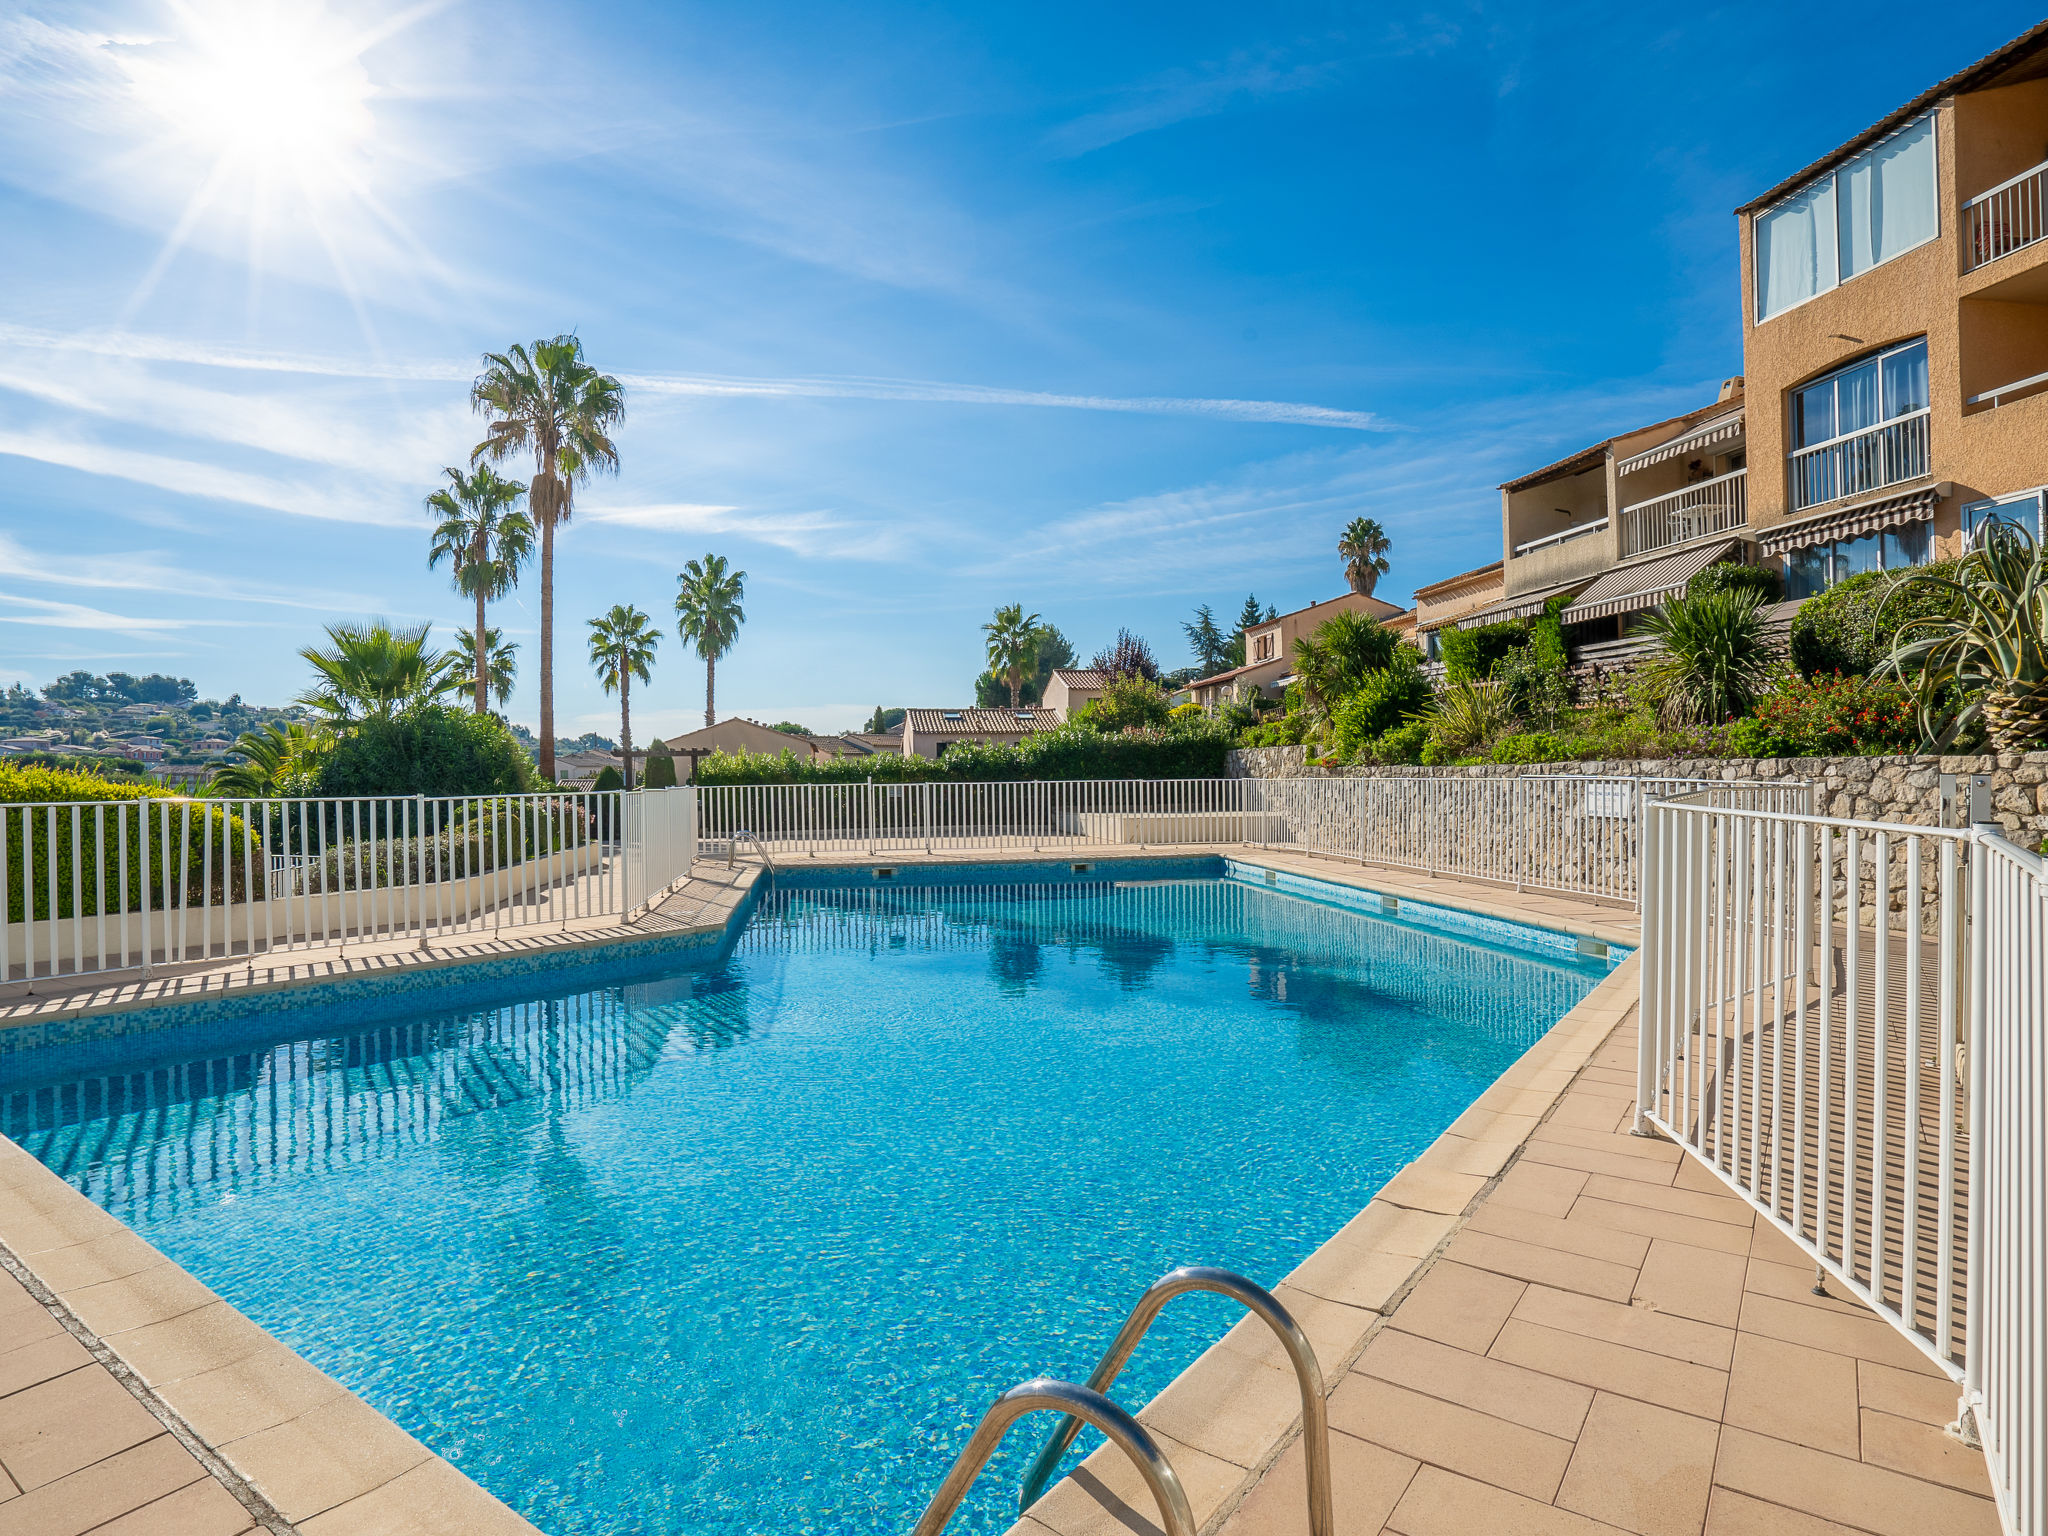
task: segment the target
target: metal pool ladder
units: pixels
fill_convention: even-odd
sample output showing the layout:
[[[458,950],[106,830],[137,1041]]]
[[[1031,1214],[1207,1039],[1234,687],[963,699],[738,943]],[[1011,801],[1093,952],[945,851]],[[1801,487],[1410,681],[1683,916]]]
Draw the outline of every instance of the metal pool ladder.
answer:
[[[1035,1504],[1085,1421],[1099,1429],[1134,1462],[1157,1501],[1165,1536],[1194,1536],[1192,1518],[1176,1475],[1141,1425],[1105,1395],[1167,1303],[1184,1293],[1209,1292],[1236,1300],[1273,1330],[1289,1357],[1301,1392],[1310,1536],[1335,1536],[1327,1416],[1321,1373],[1305,1334],[1273,1295],[1244,1276],[1216,1267],[1188,1266],[1171,1271],[1146,1289],[1083,1387],[1042,1377],[1010,1389],[990,1408],[915,1527],[912,1536],[938,1536],[1010,1426],[1025,1413],[1042,1410],[1062,1412],[1062,1419],[1032,1464],[1019,1495],[1020,1514]]]
[[[745,829],[737,829],[728,838],[728,868],[732,868],[734,852],[742,841],[751,842],[763,859],[771,877],[775,874],[775,867],[765,843],[757,834]]]

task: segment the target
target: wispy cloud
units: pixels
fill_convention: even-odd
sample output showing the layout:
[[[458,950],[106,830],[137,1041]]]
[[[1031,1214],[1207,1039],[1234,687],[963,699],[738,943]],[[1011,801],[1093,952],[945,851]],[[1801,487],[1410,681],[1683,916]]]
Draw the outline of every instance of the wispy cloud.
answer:
[[[589,508],[583,514],[601,524],[654,533],[728,535],[751,539],[802,554],[841,559],[891,559],[899,552],[899,540],[886,530],[852,522],[825,511],[772,512],[694,503],[663,503]]]
[[[158,618],[118,614],[79,604],[33,598],[0,591],[0,622],[44,627],[118,633],[135,636],[174,632],[195,627],[214,626],[226,622],[213,620]]]
[[[110,555],[75,551],[56,559],[37,552],[0,532],[0,569],[12,580],[83,589],[144,592],[212,602],[244,603],[320,612],[376,608],[380,600],[370,595],[335,591],[311,592],[299,583],[242,583],[177,565],[155,550]]]
[[[1045,144],[1056,156],[1076,157],[1141,134],[1224,111],[1245,101],[1319,88],[1338,78],[1341,65],[1328,59],[1289,65],[1274,57],[1241,55],[1197,69],[1173,71],[1126,88],[1114,104],[1068,120],[1045,135]]]

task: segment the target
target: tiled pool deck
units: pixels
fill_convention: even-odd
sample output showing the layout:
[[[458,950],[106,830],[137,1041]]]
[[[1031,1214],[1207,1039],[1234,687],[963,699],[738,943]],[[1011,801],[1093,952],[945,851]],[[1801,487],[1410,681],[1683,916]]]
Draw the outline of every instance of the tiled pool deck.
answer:
[[[1329,1393],[1338,1530],[1345,1536],[1599,1536],[1813,1536],[1996,1532],[1982,1460],[1941,1433],[1956,1404],[1950,1382],[1862,1306],[1810,1295],[1812,1267],[1671,1144],[1628,1136],[1633,1114],[1635,961],[1629,961],[1545,1036],[1427,1151],[1278,1288],[1315,1344]],[[0,1524],[0,1536],[242,1536],[440,1536],[532,1531],[528,1523],[249,1321],[21,1150],[0,1139]],[[1272,1343],[1242,1324],[1140,1412],[1176,1464],[1204,1531],[1243,1536],[1306,1532],[1297,1390]],[[135,983],[0,998],[0,1029],[124,1010],[720,928],[742,902],[753,872],[699,864],[692,881],[639,926],[573,925],[420,954],[407,945],[364,946],[268,968],[240,961]],[[1632,911],[1246,848],[1233,858],[1625,945],[1638,938]],[[1157,1533],[1152,1512],[1129,1469],[1100,1452],[1020,1521],[1021,1536]],[[1001,856],[958,854],[932,862],[985,865]],[[1146,850],[1154,857],[1218,852],[1210,848]]]

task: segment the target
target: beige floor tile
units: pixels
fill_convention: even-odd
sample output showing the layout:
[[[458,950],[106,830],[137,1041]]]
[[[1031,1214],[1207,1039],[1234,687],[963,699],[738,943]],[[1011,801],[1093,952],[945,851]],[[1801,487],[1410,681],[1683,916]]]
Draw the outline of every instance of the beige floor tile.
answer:
[[[76,1289],[63,1297],[65,1302],[88,1329],[104,1338],[187,1314],[219,1301],[219,1297],[178,1265],[165,1261],[125,1276]]]
[[[1633,1292],[1637,1272],[1634,1266],[1580,1256],[1467,1228],[1453,1240],[1445,1256],[1469,1266],[1555,1288],[1626,1302]]]
[[[1365,1374],[1565,1439],[1576,1437],[1593,1397],[1591,1389],[1481,1355],[1388,1328],[1380,1330],[1354,1369]]]
[[[1297,1290],[1283,1282],[1272,1293],[1305,1334],[1327,1385],[1354,1358],[1367,1332],[1379,1321],[1379,1314],[1368,1309],[1346,1306]],[[1255,1359],[1271,1367],[1293,1373],[1293,1364],[1280,1339],[1262,1320],[1245,1313],[1220,1341],[1218,1346]]]
[[[1610,1096],[1583,1096],[1568,1092],[1559,1102],[1548,1123],[1606,1132],[1614,1131],[1622,1113]]]
[[[1858,1457],[1860,1444],[1857,1362],[1848,1357],[1753,1334],[1740,1334],[1737,1339],[1724,1419],[1730,1424],[1846,1457]]]
[[[1487,1202],[1469,1219],[1468,1228],[1515,1240],[1632,1267],[1640,1266],[1649,1248],[1649,1239],[1635,1234],[1534,1212]]]
[[[1679,1172],[1674,1181],[1675,1187],[1690,1191],[1714,1194],[1725,1198],[1731,1196],[1728,1186],[1692,1156],[1687,1156],[1681,1164]]]
[[[1874,1315],[1851,1316],[1748,1292],[1743,1300],[1740,1329],[1925,1374],[1938,1374],[1938,1367]]]
[[[277,1341],[227,1303],[217,1302],[184,1314],[108,1337],[105,1341],[150,1385],[160,1387],[189,1375],[214,1370],[274,1345]]]
[[[230,1465],[268,1498],[288,1520],[299,1522],[374,1490],[431,1457],[427,1449],[351,1394],[329,1401],[287,1422],[218,1447]]]
[[[1744,1278],[1749,1261],[1744,1257],[1659,1239],[1652,1243],[1639,1274],[1633,1298],[1635,1305],[1712,1324],[1733,1327],[1738,1320],[1742,1303]]]
[[[1866,1409],[1861,1412],[1861,1460],[1988,1498],[1993,1496],[1983,1452],[1969,1449],[1933,1425]]]
[[[1622,1345],[1725,1371],[1732,1357],[1734,1330],[1545,1287],[1531,1286],[1516,1307],[1515,1315],[1521,1321]]]
[[[45,1285],[62,1297],[82,1287],[117,1280],[164,1263],[164,1255],[137,1234],[124,1228],[91,1240],[36,1255],[35,1271]]]
[[[1731,1426],[1724,1426],[1716,1466],[1716,1482],[1735,1491],[1884,1536],[1997,1536],[2000,1526],[1993,1503],[1956,1490],[1937,1486],[1883,1468],[1841,1458]]]
[[[45,1484],[8,1502],[0,1523],[7,1536],[76,1536],[206,1477],[202,1465],[167,1432]]]
[[[1674,1144],[1655,1138],[1636,1137],[1630,1134],[1586,1128],[1559,1122],[1554,1116],[1534,1134],[1535,1140],[1600,1152],[1671,1167],[1685,1155]]]
[[[1412,1163],[1401,1170],[1375,1197],[1397,1207],[1454,1215],[1461,1214],[1487,1182],[1483,1176],[1459,1173]]]
[[[1402,1536],[1615,1536],[1615,1528],[1570,1511],[1431,1466],[1421,1467],[1385,1528]]]
[[[1779,1505],[1766,1503],[1718,1485],[1711,1496],[1704,1536],[1864,1536],[1851,1528]]]
[[[1623,1181],[1645,1183],[1657,1188],[1670,1188],[1673,1169],[1672,1165],[1558,1143],[1533,1141],[1523,1148],[1523,1160],[1570,1168]]]
[[[1418,1469],[1418,1462],[1345,1433],[1332,1431],[1330,1447],[1332,1507],[1339,1533],[1378,1532]],[[1221,1536],[1308,1536],[1304,1442],[1297,1438],[1222,1526]]]
[[[1476,1141],[1506,1141],[1518,1143],[1527,1138],[1540,1122],[1537,1116],[1508,1114],[1482,1109],[1475,1105],[1467,1109],[1445,1129],[1449,1134]]]
[[[249,1513],[215,1480],[208,1476],[92,1531],[92,1536],[237,1536],[251,1527]]]
[[[1546,1502],[1553,1496],[1569,1459],[1572,1442],[1354,1372],[1330,1398],[1331,1426],[1413,1459],[1441,1466]]]
[[[1333,1239],[1320,1247],[1287,1276],[1283,1284],[1298,1291],[1347,1306],[1373,1311],[1383,1309],[1408,1281],[1422,1261],[1415,1257],[1386,1253],[1364,1244],[1341,1243]]]
[[[1395,1325],[1408,1332],[1477,1353],[1485,1353],[1527,1287],[1525,1282],[1473,1269],[1444,1258],[1430,1268],[1392,1315]]]
[[[1755,1223],[1751,1248],[1752,1256],[1778,1264],[1796,1267],[1813,1262],[1794,1243],[1768,1221],[1759,1220]]]
[[[1501,1204],[1562,1218],[1566,1217],[1588,1182],[1589,1175],[1581,1171],[1522,1161],[1508,1170],[1488,1198],[1488,1205]]]
[[[1054,1485],[1030,1511],[1031,1519],[1063,1536],[1154,1536],[1161,1530],[1158,1504],[1131,1461],[1113,1446],[1101,1446],[1071,1474]],[[1227,1500],[1235,1496],[1250,1476],[1247,1469],[1205,1454],[1155,1430],[1153,1437],[1181,1484],[1198,1528],[1209,1520]]]
[[[1719,1427],[1714,1422],[1601,1392],[1595,1399],[1555,1502],[1562,1506],[1643,1536],[1695,1536],[1703,1527],[1710,1491]]]
[[[1445,1132],[1417,1160],[1424,1166],[1446,1172],[1491,1178],[1503,1170],[1519,1149],[1516,1143],[1505,1141],[1474,1141]]]
[[[0,1398],[69,1372],[89,1363],[92,1358],[81,1343],[62,1330],[0,1353]],[[10,1331],[9,1338],[19,1336]]]
[[[1573,1204],[1568,1219],[1652,1238],[1658,1238],[1747,1258],[1751,1234],[1747,1228],[1651,1207],[1583,1196]]]
[[[1366,1245],[1384,1252],[1420,1258],[1430,1253],[1456,1225],[1456,1217],[1442,1213],[1405,1209],[1375,1199],[1334,1235],[1330,1241]]]
[[[361,1496],[300,1524],[300,1536],[539,1536],[537,1529],[443,1460],[434,1458]]]
[[[1813,1307],[1857,1318],[1868,1317],[1868,1309],[1861,1303],[1841,1293],[1839,1283],[1829,1280],[1829,1294],[1816,1296],[1813,1291],[1817,1270],[1810,1259],[1796,1266],[1751,1257],[1746,1273],[1745,1290],[1801,1305]]]
[[[27,1492],[164,1433],[161,1424],[105,1370],[95,1363],[0,1399],[0,1463],[18,1485]]]
[[[19,1349],[49,1344],[65,1336],[64,1327],[50,1311],[28,1298],[32,1305],[14,1310],[0,1323],[0,1340],[9,1354]],[[4,1379],[4,1366],[0,1366],[0,1379]],[[6,1355],[0,1353],[0,1362],[4,1362]]]
[[[1294,1374],[1234,1352],[1213,1346],[1156,1396],[1138,1415],[1143,1423],[1207,1454],[1246,1468],[1255,1467],[1301,1416],[1301,1397]]]
[[[219,1369],[184,1377],[159,1389],[165,1401],[211,1444],[223,1444],[280,1424],[344,1393],[344,1388],[288,1348],[276,1343]]]
[[[1656,1185],[1633,1179],[1617,1179],[1595,1174],[1586,1180],[1582,1193],[1587,1198],[1630,1204],[1723,1222],[1741,1228],[1746,1235],[1755,1223],[1753,1213],[1747,1205],[1724,1192],[1717,1193],[1695,1190],[1675,1185]]]
[[[1492,1347],[1491,1355],[1534,1370],[1699,1417],[1718,1419],[1724,1402],[1726,1375],[1721,1371],[1618,1344],[1530,1324],[1511,1317]]]
[[[1859,1401],[1861,1407],[1940,1427],[1956,1420],[1960,1388],[1948,1378],[1906,1371],[1868,1361],[1857,1361]]]

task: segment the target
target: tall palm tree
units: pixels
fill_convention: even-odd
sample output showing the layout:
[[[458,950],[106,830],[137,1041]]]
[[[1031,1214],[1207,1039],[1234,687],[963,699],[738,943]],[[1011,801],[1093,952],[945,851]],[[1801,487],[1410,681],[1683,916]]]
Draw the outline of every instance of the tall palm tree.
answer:
[[[605,693],[617,691],[621,701],[620,749],[624,766],[623,785],[629,791],[633,786],[629,691],[634,677],[647,684],[654,655],[661,637],[649,616],[635,607],[619,603],[602,616],[588,621],[589,658]]]
[[[456,645],[451,654],[456,686],[460,691],[475,692],[481,684],[502,708],[508,701],[516,681],[517,663],[516,659],[517,643],[506,640],[501,629],[488,627],[482,631],[484,638],[483,671],[479,676],[475,630],[464,629],[456,631]]]
[[[1351,588],[1360,595],[1371,596],[1379,578],[1390,570],[1388,556],[1392,543],[1381,526],[1375,519],[1360,517],[1352,520],[1340,538],[1336,549],[1346,563],[1346,575]]]
[[[616,378],[600,373],[586,361],[580,340],[570,333],[484,356],[484,371],[473,381],[471,406],[487,418],[486,439],[472,452],[472,462],[500,462],[518,453],[531,453],[536,468],[528,490],[527,515],[539,531],[541,571],[539,772],[545,780],[554,778],[553,654],[552,649],[554,531],[571,517],[574,486],[594,471],[617,472],[619,454],[610,434],[625,415],[624,388]]]
[[[475,633],[488,634],[485,604],[505,597],[517,583],[520,570],[533,548],[533,524],[516,506],[528,491],[484,464],[465,477],[459,469],[450,466],[443,471],[449,484],[426,497],[426,506],[437,518],[428,559],[429,569],[448,559],[456,591],[474,599],[476,607]],[[488,713],[491,678],[485,670],[470,669],[475,713]]]
[[[428,647],[429,624],[396,629],[382,619],[363,624],[338,623],[326,627],[329,645],[303,647],[299,653],[315,670],[316,683],[298,701],[339,722],[389,716],[416,703],[426,702],[448,692],[453,685],[452,658]]]
[[[1020,706],[1022,681],[1035,669],[1036,653],[1041,634],[1039,614],[1025,615],[1020,604],[1012,604],[995,610],[993,622],[982,626],[987,637],[986,656],[990,669],[1004,680],[1008,688],[1012,709]]]
[[[678,578],[679,588],[675,603],[680,637],[706,662],[706,728],[714,724],[715,661],[729,651],[745,618],[741,607],[746,572],[729,570],[724,557],[708,553],[702,561],[689,560]]]

